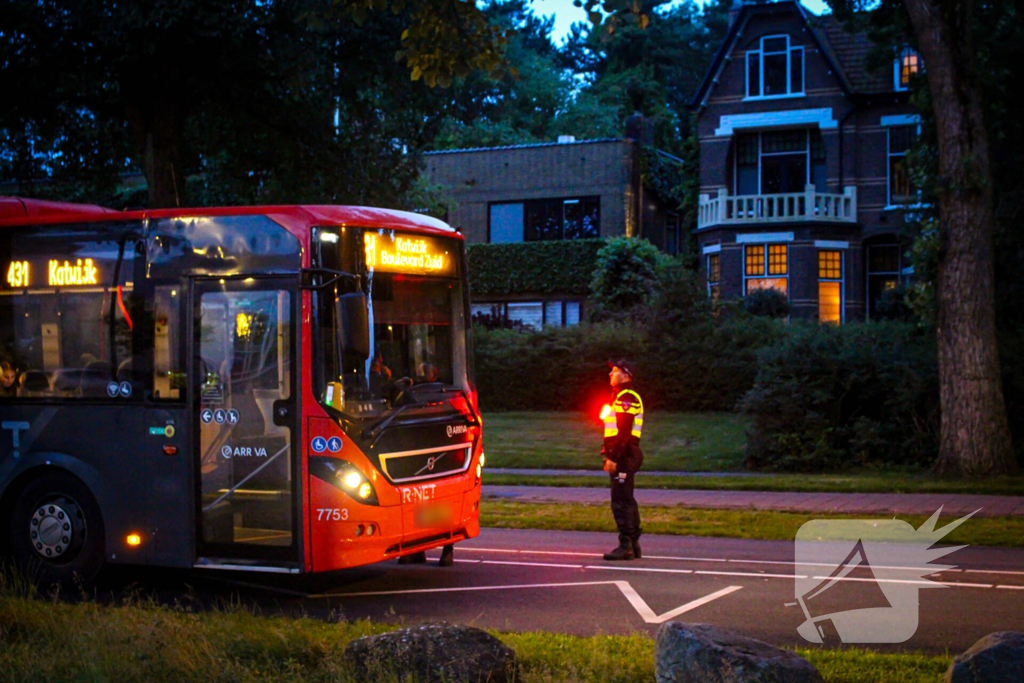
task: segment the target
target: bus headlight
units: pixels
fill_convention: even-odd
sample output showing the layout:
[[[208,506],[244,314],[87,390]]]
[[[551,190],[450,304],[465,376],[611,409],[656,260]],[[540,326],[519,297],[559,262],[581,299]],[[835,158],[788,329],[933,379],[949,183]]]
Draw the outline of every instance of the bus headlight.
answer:
[[[360,488],[360,484],[364,481],[362,475],[356,471],[350,471],[344,475],[343,481],[348,488],[354,490]]]
[[[324,481],[345,493],[358,502],[373,505],[379,505],[373,485],[359,469],[347,461],[333,457],[311,456],[309,460],[309,468],[310,474]]]

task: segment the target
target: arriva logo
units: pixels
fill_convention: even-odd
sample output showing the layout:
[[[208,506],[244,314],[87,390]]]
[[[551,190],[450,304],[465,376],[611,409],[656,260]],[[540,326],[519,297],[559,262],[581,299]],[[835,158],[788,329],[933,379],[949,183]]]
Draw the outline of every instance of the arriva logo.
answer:
[[[787,607],[799,605],[806,619],[796,630],[807,641],[817,643],[836,637],[844,643],[903,643],[914,635],[918,627],[919,614],[918,591],[923,588],[943,588],[943,584],[930,580],[929,576],[954,567],[929,563],[966,546],[935,548],[931,547],[974,514],[969,514],[936,530],[935,526],[942,507],[916,530],[907,522],[895,519],[863,520],[812,520],[804,524],[797,533],[795,547],[795,603],[786,603]],[[859,586],[872,585],[870,590],[847,591],[853,581]]]
[[[467,433],[468,429],[466,425],[448,425],[447,429],[447,433],[448,437],[452,437],[454,435]]]

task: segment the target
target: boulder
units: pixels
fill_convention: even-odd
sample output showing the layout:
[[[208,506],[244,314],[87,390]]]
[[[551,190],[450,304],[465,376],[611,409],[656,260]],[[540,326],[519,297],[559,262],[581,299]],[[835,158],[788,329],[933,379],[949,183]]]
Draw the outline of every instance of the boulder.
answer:
[[[794,652],[774,647],[763,642],[719,629],[707,624],[689,624],[669,621],[659,629],[656,640],[655,661],[657,683],[823,683],[822,677],[813,665]]]
[[[944,676],[943,683],[1019,683],[1024,680],[1024,633],[1005,631],[990,634],[979,640],[969,649],[955,658]]]
[[[435,623],[406,628],[383,634],[356,639],[346,647],[345,656],[354,671],[357,680],[368,681],[383,679],[411,680],[420,683],[511,683],[518,678],[518,666],[515,653],[496,638],[480,629],[443,623]]]

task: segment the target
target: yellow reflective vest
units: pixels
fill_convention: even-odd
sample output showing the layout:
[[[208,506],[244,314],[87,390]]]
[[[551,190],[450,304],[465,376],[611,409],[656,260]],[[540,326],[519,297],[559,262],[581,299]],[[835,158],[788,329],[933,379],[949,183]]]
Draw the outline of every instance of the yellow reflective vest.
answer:
[[[604,455],[618,465],[626,465],[628,469],[634,470],[639,468],[642,457],[639,447],[639,442],[642,435],[644,413],[642,400],[639,394],[630,387],[619,389],[611,408],[604,417]]]

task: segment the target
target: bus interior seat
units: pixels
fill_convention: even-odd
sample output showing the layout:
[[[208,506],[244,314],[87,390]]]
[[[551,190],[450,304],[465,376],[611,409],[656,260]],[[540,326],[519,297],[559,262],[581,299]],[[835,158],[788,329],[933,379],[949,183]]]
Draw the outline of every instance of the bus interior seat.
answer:
[[[18,395],[23,397],[44,396],[49,395],[51,389],[49,380],[46,374],[39,370],[29,370],[21,374],[19,382],[19,387]]]
[[[55,392],[62,396],[72,395],[78,392],[81,384],[82,369],[78,368],[60,368],[54,372],[52,384]]]
[[[106,361],[94,361],[87,364],[82,372],[80,389],[82,396],[94,397],[107,395],[107,386],[112,380],[112,371],[111,364]]]

